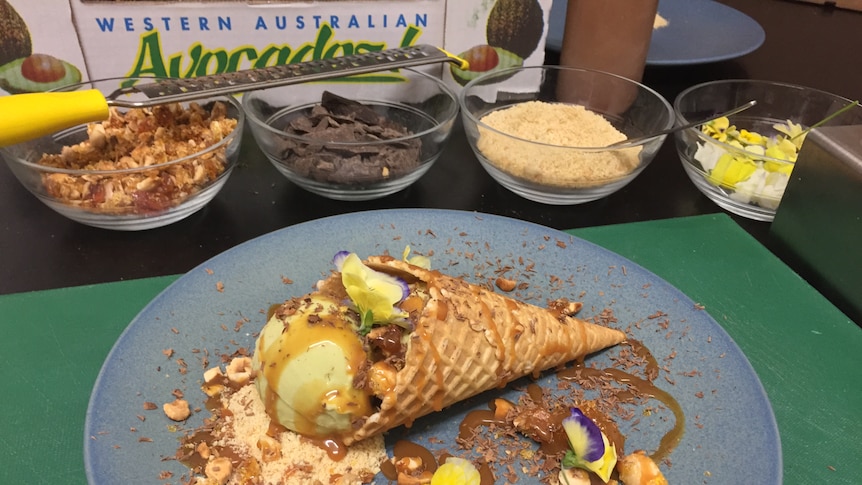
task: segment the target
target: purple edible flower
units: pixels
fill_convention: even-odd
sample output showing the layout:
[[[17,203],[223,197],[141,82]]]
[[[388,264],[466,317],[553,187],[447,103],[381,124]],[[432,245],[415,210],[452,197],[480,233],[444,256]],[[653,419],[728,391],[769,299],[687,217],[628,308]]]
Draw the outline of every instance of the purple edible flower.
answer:
[[[576,407],[572,407],[570,416],[563,419],[563,426],[569,440],[570,445],[576,456],[581,460],[585,462],[593,462],[602,458],[605,452],[605,446],[601,431],[597,425],[590,418],[586,416]]]

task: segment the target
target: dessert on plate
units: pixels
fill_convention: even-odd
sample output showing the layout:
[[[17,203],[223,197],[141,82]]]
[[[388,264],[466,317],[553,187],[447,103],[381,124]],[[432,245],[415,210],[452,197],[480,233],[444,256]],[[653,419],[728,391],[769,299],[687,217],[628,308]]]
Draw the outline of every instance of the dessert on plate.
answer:
[[[523,303],[453,277],[390,256],[374,256],[363,263],[356,254],[340,253],[335,260],[340,270],[321,282],[314,293],[288,301],[275,312],[260,334],[253,357],[255,381],[269,415],[282,426],[307,436],[337,439],[348,445],[401,425],[410,425],[415,419],[524,376],[536,374],[624,341],[624,332],[592,324],[568,315],[580,306],[564,302],[547,309]]]
[[[488,390],[500,388],[521,377],[538,374],[625,341],[625,332],[573,317],[581,305],[565,300],[551,301],[547,309],[521,302],[491,290],[432,270],[426,256],[409,256],[409,247],[400,260],[385,254],[362,260],[354,253],[340,252],[334,258],[336,269],[308,294],[287,301],[273,309],[257,339],[252,356],[233,360],[226,373],[208,371],[204,391],[216,398],[222,391],[221,381],[234,390],[222,396],[221,424],[211,424],[187,439],[177,457],[198,466],[192,470],[206,475],[208,484],[217,473],[216,483],[246,483],[235,475],[261,477],[265,482],[302,479],[312,480],[312,473],[324,469],[331,483],[369,483],[387,459],[381,434],[402,425],[411,426],[416,419]],[[614,448],[588,418],[579,419],[574,409],[567,434],[579,461],[572,464],[607,477],[617,462]],[[316,449],[319,462],[307,466],[267,464],[285,458],[303,447],[303,458],[310,447]],[[447,457],[439,465],[440,475],[463,472],[479,477],[472,464],[457,457]],[[400,477],[410,475],[399,468],[416,460],[394,463]],[[256,433],[246,424],[255,414],[258,421]],[[430,471],[417,483],[432,483]],[[221,459],[218,472],[214,472],[212,462]],[[233,373],[247,378],[228,380]]]

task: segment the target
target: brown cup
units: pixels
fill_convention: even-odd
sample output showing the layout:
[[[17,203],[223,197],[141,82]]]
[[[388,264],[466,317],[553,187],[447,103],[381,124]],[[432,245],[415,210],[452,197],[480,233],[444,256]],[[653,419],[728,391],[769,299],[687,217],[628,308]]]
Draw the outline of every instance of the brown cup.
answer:
[[[659,0],[568,0],[565,27],[560,55],[560,65],[604,71],[639,82],[642,80]],[[633,86],[630,93],[615,92],[609,87],[602,96],[608,98],[606,103],[612,111],[624,110],[631,102],[636,91]],[[566,100],[566,81],[561,77],[558,96],[562,100]]]

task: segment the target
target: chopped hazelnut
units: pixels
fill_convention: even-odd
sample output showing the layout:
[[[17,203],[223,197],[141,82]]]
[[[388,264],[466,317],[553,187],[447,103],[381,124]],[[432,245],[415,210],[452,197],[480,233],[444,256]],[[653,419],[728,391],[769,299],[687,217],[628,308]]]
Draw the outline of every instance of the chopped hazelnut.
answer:
[[[205,442],[200,442],[195,448],[195,450],[202,458],[206,460],[210,457],[211,453],[208,444]]]
[[[225,457],[218,457],[208,462],[205,468],[205,473],[207,478],[215,480],[220,485],[224,485],[228,480],[232,471],[232,465],[229,459]]]
[[[261,458],[263,462],[268,462],[275,461],[281,458],[281,445],[277,440],[269,436],[261,436],[257,442],[257,446],[261,451]]]
[[[250,357],[239,357],[231,360],[227,368],[227,376],[230,383],[239,386],[244,386],[249,382],[252,376],[252,362]]]
[[[509,279],[501,277],[496,278],[495,284],[499,289],[505,292],[510,292],[514,290],[517,285],[517,281],[513,279]]]
[[[210,397],[213,397],[219,394],[224,388],[224,380],[225,375],[220,367],[213,367],[204,372],[204,383],[201,390]]]
[[[494,400],[494,418],[500,420],[504,420],[511,409],[515,409],[512,403],[504,399],[498,398]]]
[[[174,421],[184,421],[189,417],[191,413],[188,402],[183,399],[175,399],[174,401],[163,404],[163,410],[168,418]]]
[[[396,371],[393,366],[384,361],[374,362],[368,373],[370,387],[373,393],[378,396],[384,396],[395,388],[396,380]]]
[[[418,457],[404,457],[397,460],[395,464],[395,468],[399,473],[403,473],[412,474],[424,470],[424,464],[422,459]]]

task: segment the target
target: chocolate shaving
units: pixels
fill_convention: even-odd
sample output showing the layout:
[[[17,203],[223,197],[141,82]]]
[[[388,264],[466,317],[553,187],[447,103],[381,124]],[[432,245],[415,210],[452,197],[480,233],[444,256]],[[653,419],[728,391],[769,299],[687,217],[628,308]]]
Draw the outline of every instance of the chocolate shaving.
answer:
[[[285,129],[287,133],[300,136],[302,140],[282,140],[281,157],[288,166],[298,174],[316,181],[344,185],[365,185],[399,177],[417,168],[420,163],[421,141],[417,139],[392,141],[412,135],[408,128],[395,121],[384,116],[370,106],[324,91],[320,104],[314,106],[307,115],[294,118]]]

